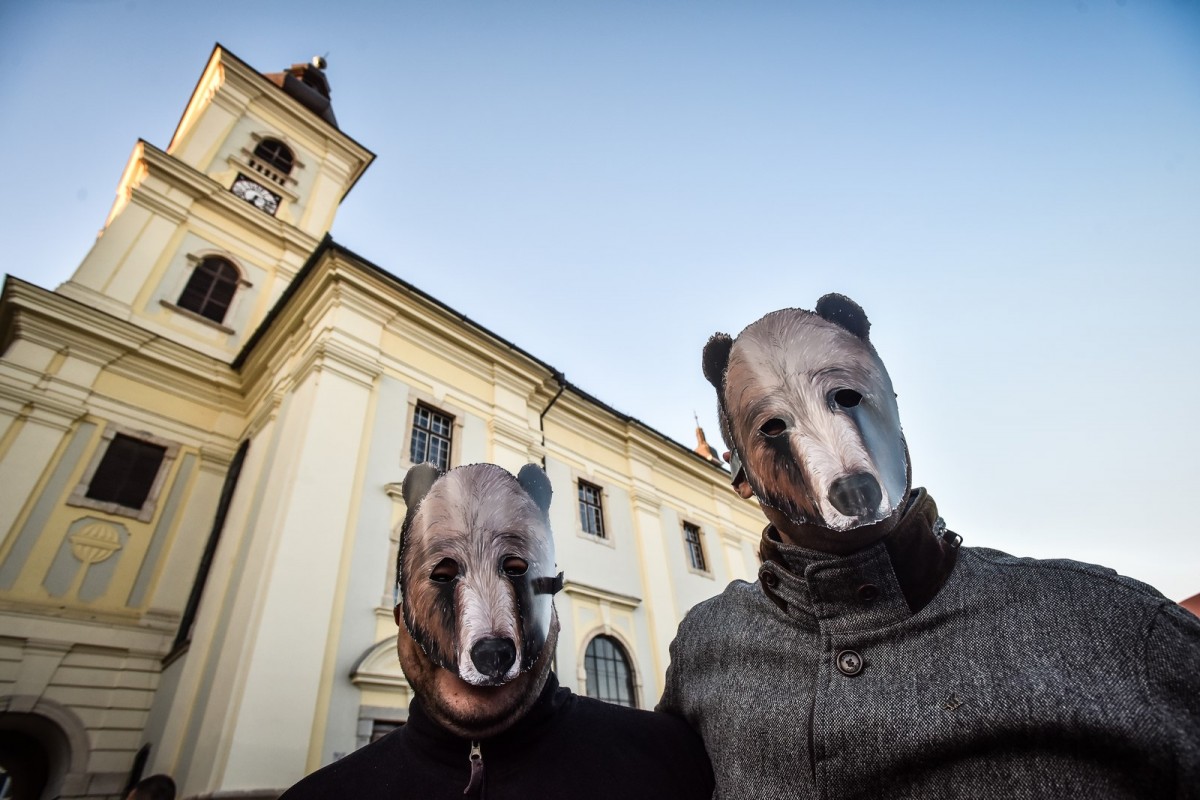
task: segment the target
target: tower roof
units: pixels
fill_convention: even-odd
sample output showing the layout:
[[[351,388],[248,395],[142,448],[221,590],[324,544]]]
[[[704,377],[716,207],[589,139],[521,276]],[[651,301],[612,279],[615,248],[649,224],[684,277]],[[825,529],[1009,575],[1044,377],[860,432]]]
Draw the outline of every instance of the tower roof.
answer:
[[[331,92],[328,80],[324,72],[327,65],[326,58],[316,56],[308,63],[293,64],[290,68],[278,73],[264,73],[264,77],[270,80],[315,114],[336,128],[337,124],[331,103]]]

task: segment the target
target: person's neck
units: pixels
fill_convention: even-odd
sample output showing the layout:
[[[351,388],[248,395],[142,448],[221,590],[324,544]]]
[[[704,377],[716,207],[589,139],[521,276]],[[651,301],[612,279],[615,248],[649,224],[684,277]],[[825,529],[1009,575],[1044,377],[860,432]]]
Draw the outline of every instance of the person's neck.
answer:
[[[824,526],[807,523],[796,523],[779,513],[767,513],[768,518],[774,527],[781,541],[794,546],[836,556],[850,555],[872,545],[882,539],[895,528],[901,516],[902,509],[897,509],[893,514],[881,521],[845,531],[837,531]]]

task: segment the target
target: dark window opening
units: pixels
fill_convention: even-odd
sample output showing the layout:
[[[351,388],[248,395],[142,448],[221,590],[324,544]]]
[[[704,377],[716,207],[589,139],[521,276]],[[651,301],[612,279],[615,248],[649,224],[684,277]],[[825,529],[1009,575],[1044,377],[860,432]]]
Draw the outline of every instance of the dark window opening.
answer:
[[[236,291],[239,280],[239,272],[231,263],[224,259],[216,257],[205,257],[193,271],[177,303],[180,307],[198,314],[216,323],[222,323]]]
[[[140,509],[148,498],[168,448],[116,433],[104,454],[89,484],[86,497],[93,500],[115,503],[128,508]]]
[[[419,404],[415,410],[410,454],[410,458],[413,464],[432,463],[443,471],[449,470],[450,453],[453,419],[454,418]]]
[[[290,173],[294,165],[294,156],[291,150],[284,143],[272,138],[266,138],[261,140],[255,148],[254,156],[286,175]]]
[[[602,492],[600,488],[581,480],[578,481],[579,509],[583,529],[585,533],[602,538],[606,536],[604,525],[602,502]]]
[[[684,539],[691,565],[695,569],[701,571],[707,571],[700,530],[698,526],[684,522],[683,527]]]
[[[601,635],[594,638],[588,645],[585,656],[587,696],[622,706],[635,707],[632,670],[624,650],[616,640],[608,636]]]
[[[369,741],[372,743],[382,738],[393,731],[401,727],[405,724],[403,721],[372,720],[372,728]]]

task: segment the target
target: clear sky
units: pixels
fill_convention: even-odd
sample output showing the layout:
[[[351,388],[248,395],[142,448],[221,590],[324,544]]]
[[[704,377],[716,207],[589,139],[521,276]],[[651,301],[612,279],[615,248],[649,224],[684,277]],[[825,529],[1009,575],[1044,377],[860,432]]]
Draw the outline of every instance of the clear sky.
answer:
[[[864,305],[897,390],[917,483],[929,487],[949,525],[970,545],[1104,563],[1180,599],[1200,591],[1200,526],[1197,522],[1200,395],[1200,0],[791,0],[787,2],[446,0],[418,3],[42,0],[0,3],[0,146],[8,161],[0,206],[9,273],[52,289],[77,267],[106,216],[121,171],[138,137],[164,148],[215,42],[264,72],[326,54],[338,122],[379,158],[345,201],[333,231],[335,239],[562,370],[574,384],[691,447],[694,409],[716,445],[715,398],[700,372],[700,349],[713,331],[737,332],[766,312],[788,305],[809,308],[827,291],[842,291]]]

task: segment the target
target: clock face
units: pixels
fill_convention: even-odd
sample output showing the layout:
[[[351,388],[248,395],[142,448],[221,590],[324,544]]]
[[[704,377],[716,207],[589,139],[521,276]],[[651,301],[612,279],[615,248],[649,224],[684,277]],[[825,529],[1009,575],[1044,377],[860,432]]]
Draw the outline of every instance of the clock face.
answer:
[[[278,209],[281,196],[270,191],[257,182],[240,173],[231,188],[232,193],[273,216]]]

